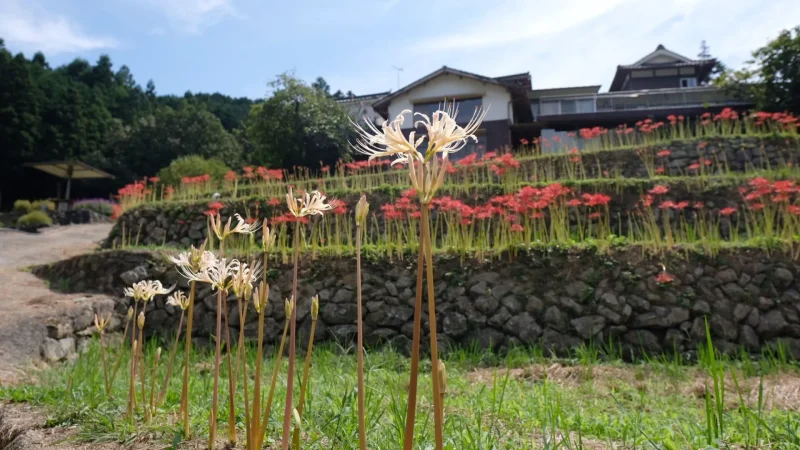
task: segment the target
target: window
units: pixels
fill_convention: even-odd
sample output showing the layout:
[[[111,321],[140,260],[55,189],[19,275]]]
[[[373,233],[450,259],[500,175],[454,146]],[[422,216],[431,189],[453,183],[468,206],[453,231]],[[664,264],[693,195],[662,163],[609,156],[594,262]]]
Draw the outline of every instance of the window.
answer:
[[[561,113],[560,106],[560,102],[556,100],[557,101],[542,101],[540,105],[541,115],[556,115]]]
[[[594,99],[580,99],[576,101],[577,105],[577,113],[588,113],[595,112],[595,104]]]
[[[455,120],[460,123],[465,123],[469,121],[477,108],[482,106],[482,98],[472,98],[470,99],[463,99],[455,101],[458,109],[458,113]],[[444,102],[434,102],[414,103],[414,113],[421,113],[426,115],[430,118],[435,111],[442,109]],[[449,98],[448,103],[451,101]]]
[[[561,103],[561,113],[564,114],[573,114],[577,112],[576,100],[562,100]]]
[[[539,100],[534,100],[531,104],[531,111],[534,118],[538,117],[541,113],[540,112],[540,105],[538,101]]]
[[[685,88],[696,87],[697,85],[697,79],[693,77],[689,78],[681,78],[680,81],[680,86],[681,88]]]

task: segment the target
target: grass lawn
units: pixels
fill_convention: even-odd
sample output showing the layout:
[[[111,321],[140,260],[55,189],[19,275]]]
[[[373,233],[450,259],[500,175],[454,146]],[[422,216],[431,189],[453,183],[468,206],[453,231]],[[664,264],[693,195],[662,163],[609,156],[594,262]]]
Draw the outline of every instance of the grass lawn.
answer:
[[[445,405],[445,449],[544,449],[647,448],[685,449],[726,448],[800,448],[800,374],[795,363],[778,352],[757,358],[710,358],[711,352],[700,350],[697,364],[685,364],[680,357],[648,359],[628,364],[595,348],[581,347],[569,359],[545,358],[537,349],[515,349],[502,356],[474,351],[453,351],[446,354],[447,390]],[[139,412],[133,426],[125,416],[128,386],[127,353],[122,351],[122,368],[114,382],[112,400],[105,395],[99,344],[95,343],[77,361],[32,374],[29,384],[0,388],[0,400],[41,405],[49,415],[48,425],[79,425],[77,439],[88,442],[151,443],[170,448],[184,440],[178,417],[182,374],[180,350],[165,402],[148,425]],[[321,344],[314,351],[309,393],[303,413],[302,449],[358,449],[356,406],[356,360],[353,349]],[[367,435],[370,449],[401,449],[406,405],[409,360],[396,351],[369,351],[365,359],[366,375]],[[211,400],[213,353],[198,350],[191,356],[190,403],[192,446],[205,446]],[[433,448],[430,363],[422,359],[416,449]],[[277,449],[282,421],[286,362],[284,358],[266,443]],[[227,420],[227,372],[222,364],[219,417],[220,439],[224,439]],[[241,447],[244,441],[243,387],[241,381],[238,385],[237,416]],[[274,359],[265,359],[262,385],[267,391]],[[165,348],[156,380],[158,389],[163,381],[169,348]],[[249,350],[248,374],[252,385],[256,351]],[[149,365],[157,344],[150,342],[146,356]],[[116,352],[110,352],[109,365],[116,361]],[[141,395],[137,375],[137,395]]]

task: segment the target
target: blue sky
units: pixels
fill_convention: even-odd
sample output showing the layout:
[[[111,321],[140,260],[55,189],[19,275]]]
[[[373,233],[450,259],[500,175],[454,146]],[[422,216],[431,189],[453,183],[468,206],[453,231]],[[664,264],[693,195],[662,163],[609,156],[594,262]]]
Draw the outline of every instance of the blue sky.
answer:
[[[196,92],[221,92],[232,96],[264,97],[268,91],[267,82],[286,70],[309,82],[321,74],[334,89],[364,94],[397,88],[397,67],[401,67],[400,82],[402,86],[444,65],[489,76],[530,71],[535,88],[598,84],[608,87],[617,64],[631,64],[661,43],[672,50],[695,58],[701,40],[706,39],[712,54],[734,68],[740,66],[754,48],[763,45],[780,30],[800,24],[800,8],[795,0],[495,0],[490,2],[473,0],[308,0],[286,1],[252,0],[0,0],[0,34],[10,51],[30,54],[41,49],[54,67],[80,56],[94,62],[101,53],[109,54],[116,67],[126,63],[142,86],[152,78],[160,94],[183,94],[187,89]]]

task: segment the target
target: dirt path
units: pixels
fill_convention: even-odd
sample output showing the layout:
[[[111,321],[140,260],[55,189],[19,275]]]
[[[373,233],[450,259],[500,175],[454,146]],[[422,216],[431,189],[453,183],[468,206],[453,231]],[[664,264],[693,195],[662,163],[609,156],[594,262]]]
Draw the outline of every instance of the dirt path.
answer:
[[[93,250],[101,240],[107,236],[112,224],[87,224],[48,228],[38,234],[31,234],[8,229],[0,229],[0,384],[13,382],[23,375],[22,369],[39,360],[42,343],[46,334],[44,323],[47,317],[65,313],[69,308],[91,297],[85,294],[64,294],[51,291],[45,282],[24,269],[31,266],[60,260]]]

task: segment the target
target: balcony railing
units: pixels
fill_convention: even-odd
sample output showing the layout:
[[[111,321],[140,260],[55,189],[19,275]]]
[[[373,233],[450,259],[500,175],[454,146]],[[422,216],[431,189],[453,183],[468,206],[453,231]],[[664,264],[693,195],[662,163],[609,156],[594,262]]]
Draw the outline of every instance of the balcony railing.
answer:
[[[531,109],[535,120],[541,117],[570,114],[585,114],[640,110],[651,110],[667,108],[736,105],[740,105],[745,103],[731,97],[715,87],[696,87],[698,88],[660,89],[631,91],[607,93],[601,93],[590,96],[585,95],[542,98],[531,102]]]

